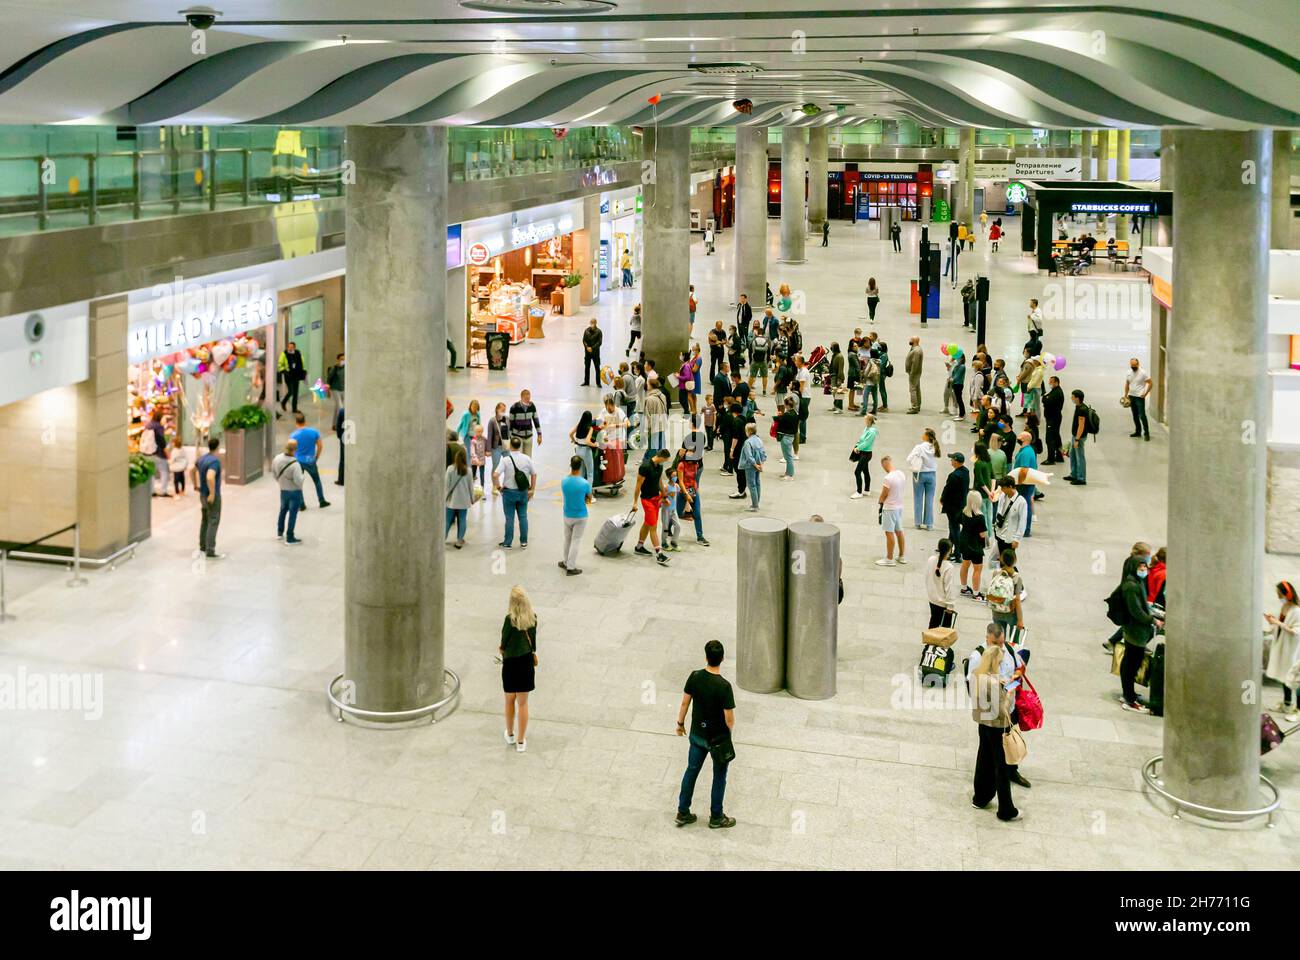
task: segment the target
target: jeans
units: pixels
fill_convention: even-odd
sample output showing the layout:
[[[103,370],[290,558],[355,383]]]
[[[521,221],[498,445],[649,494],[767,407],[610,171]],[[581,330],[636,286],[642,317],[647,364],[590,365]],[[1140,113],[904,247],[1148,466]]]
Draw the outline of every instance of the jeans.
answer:
[[[577,570],[577,556],[583,533],[587,523],[587,517],[575,518],[564,517],[563,521],[564,527],[564,560],[566,568],[570,570]]]
[[[457,528],[457,541],[464,541],[467,523],[467,508],[453,508],[447,507],[445,510],[446,520],[444,536],[449,532],[454,521]]]
[[[929,527],[933,525],[933,506],[936,483],[936,471],[921,471],[913,474],[914,510],[914,524]]]
[[[857,493],[870,493],[871,479],[869,465],[872,455],[872,451],[859,452],[859,458],[855,463],[854,474]]]
[[[695,531],[697,540],[704,538],[702,527],[702,499],[699,493],[698,486],[692,491],[693,501],[691,506]],[[679,493],[677,501],[677,515],[681,517],[686,505],[686,499],[684,494]]]
[[[1014,806],[1009,777],[1010,769],[1006,763],[1002,741],[1002,737],[1008,728],[1002,728],[978,724],[979,744],[974,774],[974,785],[973,802],[978,805],[986,804],[996,796],[998,801],[997,815],[999,819],[1006,820],[1014,818],[1018,812]]]
[[[1042,388],[1031,388],[1025,390],[1024,397],[1024,409],[1032,412],[1038,417],[1041,423],[1043,417],[1043,413],[1041,401]]]
[[[518,515],[521,544],[526,544],[528,540],[528,519],[527,515],[528,499],[528,492],[515,489],[505,489],[502,494],[505,517],[505,531],[503,542],[507,548],[513,544],[516,513]]]
[[[1084,447],[1085,439],[1076,439],[1070,444],[1069,453],[1070,475],[1077,480],[1086,482],[1086,457]]]
[[[594,486],[596,482],[594,466],[594,451],[592,447],[578,443],[575,447],[575,453],[583,462],[583,477]]]
[[[882,371],[881,376],[878,382],[878,388],[880,399],[880,406],[884,408],[888,408],[887,379]]]
[[[958,551],[960,540],[961,518],[961,512],[955,513],[944,513],[948,523],[948,538],[953,545],[954,554]]]
[[[663,431],[652,431],[647,434],[648,441],[644,459],[652,458],[655,453],[664,448],[665,440],[665,435]]]
[[[323,491],[317,465],[315,461],[308,463],[301,463],[303,470],[311,477],[314,482],[319,505],[326,502]],[[305,506],[305,500],[303,505]]]
[[[1034,507],[1034,497],[1036,493],[1036,485],[1018,485],[1016,488],[1018,493],[1023,497],[1027,506],[1026,519],[1025,537],[1031,536]]]
[[[801,396],[799,402],[799,443],[807,443],[807,422],[809,414],[811,399],[810,397]]]
[[[200,490],[201,506],[201,520],[199,540],[199,549],[209,556],[216,553],[215,542],[217,530],[220,522],[222,498],[219,493],[214,497],[213,501],[209,503],[206,496]]]
[[[689,738],[688,764],[681,785],[678,809],[678,813],[689,813],[691,802],[698,777],[703,767],[705,759],[710,756],[707,741],[692,733]],[[711,794],[711,818],[720,818],[724,816],[723,804],[726,786],[726,780],[728,763],[719,763],[715,758],[713,765],[713,776]]]
[[[793,443],[793,435],[778,434],[778,440],[785,462],[785,475],[790,476],[794,476]]]
[[[1134,432],[1143,434],[1144,436],[1149,437],[1149,425],[1145,408],[1145,398],[1133,396],[1129,396],[1130,408],[1134,425]]]
[[[748,490],[751,500],[751,504],[754,508],[758,508],[761,490],[760,485],[761,472],[754,466],[744,468]]]
[[[626,268],[622,270],[622,285],[628,287],[633,286],[633,275],[631,269]]]
[[[866,382],[863,388],[864,392],[862,401],[862,405],[865,409],[868,397],[871,399],[871,413],[875,414],[880,404],[879,383],[878,381],[874,383],[870,382]]]
[[[289,541],[295,541],[295,530],[297,515],[303,503],[303,495],[301,490],[282,490],[280,492],[280,507],[277,522],[277,535],[282,537],[286,532],[286,519],[287,521],[287,537]]]

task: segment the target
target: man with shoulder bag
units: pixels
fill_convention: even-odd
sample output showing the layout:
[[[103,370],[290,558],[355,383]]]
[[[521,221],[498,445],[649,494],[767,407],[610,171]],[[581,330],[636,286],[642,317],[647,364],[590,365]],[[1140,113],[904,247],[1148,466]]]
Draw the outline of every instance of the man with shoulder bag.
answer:
[[[724,657],[724,648],[721,642],[713,640],[705,644],[706,666],[691,673],[687,680],[675,730],[678,736],[688,736],[686,721],[687,709],[691,708],[690,745],[688,764],[681,784],[676,821],[678,827],[695,823],[698,818],[690,810],[694,789],[706,756],[712,756],[713,774],[709,827],[714,829],[734,827],[737,820],[726,815],[723,808],[728,764],[736,757],[732,740],[735,701],[731,684],[721,675],[720,666]]]

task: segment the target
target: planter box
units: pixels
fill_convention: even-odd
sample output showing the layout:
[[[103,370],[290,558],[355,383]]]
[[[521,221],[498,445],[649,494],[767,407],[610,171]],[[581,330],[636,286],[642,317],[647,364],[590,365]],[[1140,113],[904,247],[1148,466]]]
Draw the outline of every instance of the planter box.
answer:
[[[229,430],[224,435],[225,456],[223,461],[224,471],[223,481],[235,485],[248,484],[262,476],[265,456],[265,440],[266,426],[251,430]]]
[[[577,309],[579,299],[577,287],[562,287],[564,299],[563,306],[563,316],[573,316]]]
[[[148,539],[151,535],[151,509],[153,485],[151,481],[130,488],[128,496],[129,514],[128,542],[135,543]]]

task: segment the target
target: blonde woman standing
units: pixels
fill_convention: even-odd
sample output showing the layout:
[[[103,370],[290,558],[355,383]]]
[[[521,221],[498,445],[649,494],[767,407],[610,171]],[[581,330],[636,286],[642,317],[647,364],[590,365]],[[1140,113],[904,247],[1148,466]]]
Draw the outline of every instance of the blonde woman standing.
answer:
[[[982,810],[996,797],[998,801],[997,818],[1007,823],[1020,818],[1012,798],[1010,769],[1006,761],[1002,735],[1009,730],[1012,695],[1001,677],[1001,666],[1004,653],[1001,627],[990,623],[986,636],[986,646],[971,679],[972,715],[978,725],[979,743],[974,775],[972,806]]]
[[[502,660],[502,678],[505,701],[505,726],[504,737],[507,744],[514,744],[519,753],[526,751],[526,731],[529,719],[528,697],[535,685],[537,619],[529,597],[521,586],[516,585],[511,590],[507,615],[504,620],[499,650]]]

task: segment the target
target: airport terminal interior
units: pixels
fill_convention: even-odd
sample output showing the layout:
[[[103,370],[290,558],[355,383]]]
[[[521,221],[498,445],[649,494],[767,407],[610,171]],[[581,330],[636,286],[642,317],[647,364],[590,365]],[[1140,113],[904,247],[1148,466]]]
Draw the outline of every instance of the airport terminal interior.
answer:
[[[904,10],[837,0],[725,2],[705,14],[666,0],[222,0],[220,10],[144,0],[0,2],[0,807],[0,868],[101,870],[832,870],[1265,870],[1300,863],[1300,161],[1300,34],[1291,0],[908,4]]]

